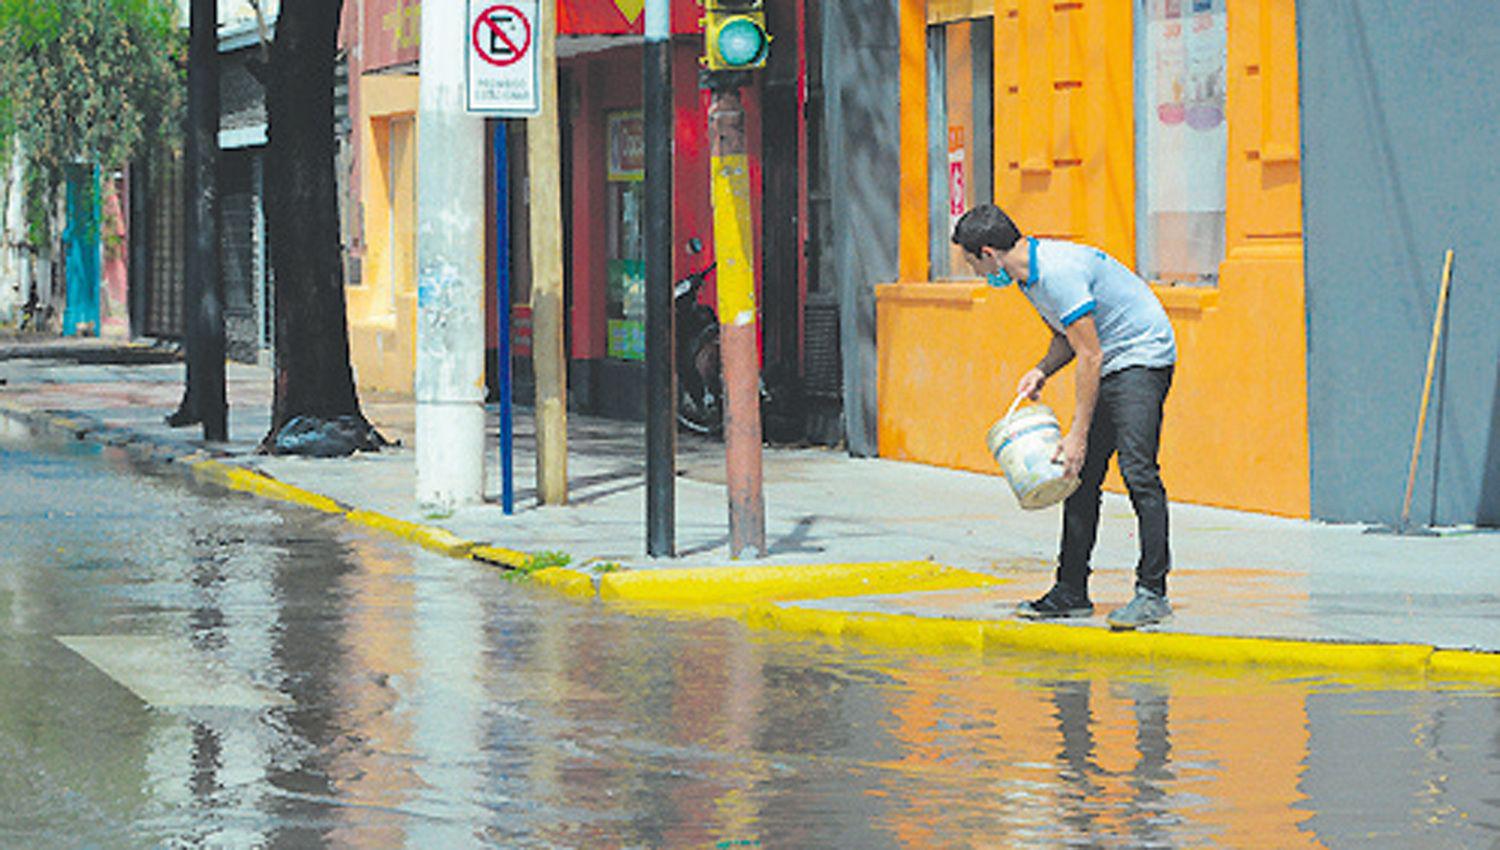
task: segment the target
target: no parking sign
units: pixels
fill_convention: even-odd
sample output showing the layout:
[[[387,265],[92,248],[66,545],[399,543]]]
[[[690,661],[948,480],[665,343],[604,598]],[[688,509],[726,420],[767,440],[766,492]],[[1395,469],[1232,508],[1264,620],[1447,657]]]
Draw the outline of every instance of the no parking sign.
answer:
[[[468,112],[505,117],[533,117],[540,113],[538,42],[541,34],[540,10],[538,0],[468,0],[467,35],[465,56],[467,107]]]

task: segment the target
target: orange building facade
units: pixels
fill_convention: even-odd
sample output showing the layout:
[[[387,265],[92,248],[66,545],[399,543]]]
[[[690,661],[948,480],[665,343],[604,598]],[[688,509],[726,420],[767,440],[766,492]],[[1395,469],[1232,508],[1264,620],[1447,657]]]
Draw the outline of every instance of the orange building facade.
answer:
[[[947,240],[953,220],[966,209],[993,198],[1028,235],[1077,241],[1104,249],[1151,280],[1176,329],[1180,358],[1168,402],[1162,448],[1163,473],[1173,500],[1299,517],[1310,515],[1310,488],[1297,53],[1294,0],[1071,0],[901,0],[901,197],[898,280],[877,289],[880,456],[985,472],[999,472],[984,443],[985,430],[1007,407],[1019,377],[1042,357],[1050,334],[1014,288],[995,290],[972,278]],[[1071,370],[1062,371],[1042,398],[1067,422],[1074,406]],[[1116,472],[1107,486],[1122,489]]]

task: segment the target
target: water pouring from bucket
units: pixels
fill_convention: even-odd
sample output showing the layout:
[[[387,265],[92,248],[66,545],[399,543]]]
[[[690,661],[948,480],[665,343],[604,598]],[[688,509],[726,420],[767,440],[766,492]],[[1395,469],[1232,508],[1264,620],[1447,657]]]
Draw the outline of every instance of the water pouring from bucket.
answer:
[[[1021,407],[1026,395],[1018,394],[1003,417],[993,424],[985,436],[988,448],[997,461],[1021,507],[1027,510],[1035,510],[1051,506],[1066,499],[1081,483],[1080,477],[1064,477],[1062,461],[1053,461],[1063,435],[1058,420],[1051,409],[1044,404],[1036,403]]]

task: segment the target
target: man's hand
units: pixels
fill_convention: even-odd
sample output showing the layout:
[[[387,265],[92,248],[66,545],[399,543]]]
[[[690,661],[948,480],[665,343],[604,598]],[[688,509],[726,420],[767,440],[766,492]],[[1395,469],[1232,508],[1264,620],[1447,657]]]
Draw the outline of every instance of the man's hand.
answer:
[[[1087,449],[1087,435],[1074,430],[1069,432],[1060,442],[1052,458],[1053,462],[1061,462],[1063,466],[1063,478],[1075,478],[1079,476],[1085,460]]]
[[[1020,379],[1017,388],[1018,395],[1023,395],[1034,401],[1039,399],[1040,393],[1047,380],[1047,376],[1040,368],[1033,368]]]

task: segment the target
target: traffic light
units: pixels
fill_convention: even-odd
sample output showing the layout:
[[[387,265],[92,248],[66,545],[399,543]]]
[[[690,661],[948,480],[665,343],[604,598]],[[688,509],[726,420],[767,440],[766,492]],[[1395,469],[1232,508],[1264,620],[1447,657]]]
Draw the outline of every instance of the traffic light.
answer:
[[[735,71],[756,69],[765,65],[771,39],[766,28],[763,0],[703,0],[706,14],[703,21],[705,36],[705,64],[709,71]]]

